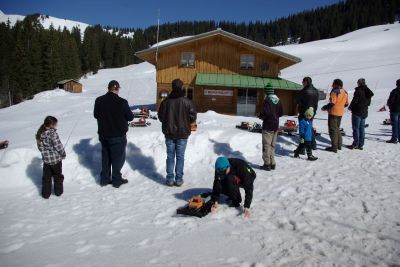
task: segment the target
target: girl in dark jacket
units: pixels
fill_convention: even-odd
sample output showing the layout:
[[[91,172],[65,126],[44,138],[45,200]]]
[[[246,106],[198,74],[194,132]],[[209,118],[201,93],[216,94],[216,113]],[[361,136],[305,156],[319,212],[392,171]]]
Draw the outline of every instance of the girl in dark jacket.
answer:
[[[51,116],[47,116],[42,124],[38,130],[36,136],[37,146],[42,155],[43,163],[42,197],[46,199],[50,197],[52,190],[52,178],[54,178],[54,192],[56,196],[61,196],[63,193],[63,183],[64,177],[62,173],[62,160],[65,159],[66,155],[64,148],[62,144],[56,131],[57,125],[57,119]]]

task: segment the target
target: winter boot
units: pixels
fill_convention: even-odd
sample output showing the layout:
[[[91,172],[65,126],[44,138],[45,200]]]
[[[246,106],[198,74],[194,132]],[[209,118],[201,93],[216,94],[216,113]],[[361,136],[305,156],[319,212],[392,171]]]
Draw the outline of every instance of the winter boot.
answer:
[[[166,183],[166,185],[170,187],[174,186],[174,181],[172,180],[167,180]]]
[[[123,178],[122,177],[119,181],[115,182],[113,180],[112,184],[113,182],[113,187],[118,188],[122,185],[128,183],[128,180]]]
[[[264,164],[261,168],[266,171],[270,171],[271,169],[271,165]]]
[[[332,147],[326,147],[325,150],[330,152],[337,153],[337,149],[336,149]]]
[[[176,181],[175,181],[174,185],[178,187],[182,186],[184,182],[183,180],[178,180]]]
[[[318,159],[318,157],[316,157],[312,155],[307,157],[309,158],[306,160],[313,161],[314,161]]]

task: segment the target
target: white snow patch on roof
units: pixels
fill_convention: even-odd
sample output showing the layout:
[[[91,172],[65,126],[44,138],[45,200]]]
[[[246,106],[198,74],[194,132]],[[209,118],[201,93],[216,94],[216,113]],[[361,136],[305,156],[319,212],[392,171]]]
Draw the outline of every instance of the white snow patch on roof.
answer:
[[[173,38],[159,42],[158,45],[158,46],[162,46],[178,42],[192,37],[193,36],[183,36],[181,37]],[[157,47],[157,43],[151,46],[152,47]]]

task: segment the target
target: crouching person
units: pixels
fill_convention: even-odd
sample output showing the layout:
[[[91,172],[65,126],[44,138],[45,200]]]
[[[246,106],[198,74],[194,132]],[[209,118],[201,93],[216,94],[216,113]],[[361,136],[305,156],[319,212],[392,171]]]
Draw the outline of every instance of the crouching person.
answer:
[[[240,187],[245,190],[244,211],[244,217],[249,218],[251,213],[250,210],[253,194],[253,184],[256,177],[256,174],[252,168],[243,160],[235,158],[227,158],[222,156],[217,159],[215,165],[215,177],[213,187],[212,197],[213,205],[211,209],[211,213],[215,213],[218,207],[218,201],[221,193],[229,197],[232,202],[232,207],[239,207],[242,201],[242,198],[240,192]]]

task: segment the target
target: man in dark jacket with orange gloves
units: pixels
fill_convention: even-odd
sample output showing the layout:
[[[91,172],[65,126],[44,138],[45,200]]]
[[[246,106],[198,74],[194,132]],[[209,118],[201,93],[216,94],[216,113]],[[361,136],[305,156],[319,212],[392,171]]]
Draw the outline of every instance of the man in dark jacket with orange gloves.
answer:
[[[162,101],[157,115],[162,123],[162,132],[164,133],[166,140],[167,153],[166,168],[167,173],[166,180],[166,185],[171,186],[180,186],[183,184],[184,162],[185,151],[188,139],[191,133],[191,123],[195,123],[197,114],[194,105],[191,100],[185,97],[182,90],[183,82],[176,78],[172,83],[172,91],[166,99]],[[175,157],[176,159],[176,166],[175,163]]]
[[[257,174],[254,171],[244,160],[236,158],[227,158],[222,156],[217,158],[215,165],[215,175],[212,196],[213,205],[211,209],[211,213],[215,213],[218,207],[218,202],[221,193],[229,197],[232,202],[232,207],[239,207],[242,200],[239,187],[244,188],[245,192],[244,209],[244,216],[248,218],[250,215],[250,208],[253,196],[253,184]]]
[[[389,140],[385,142],[390,143],[392,143],[397,144],[400,140],[400,80],[399,78],[396,82],[396,88],[391,91],[387,104],[389,108],[390,112],[390,116],[392,128],[392,138]]]

